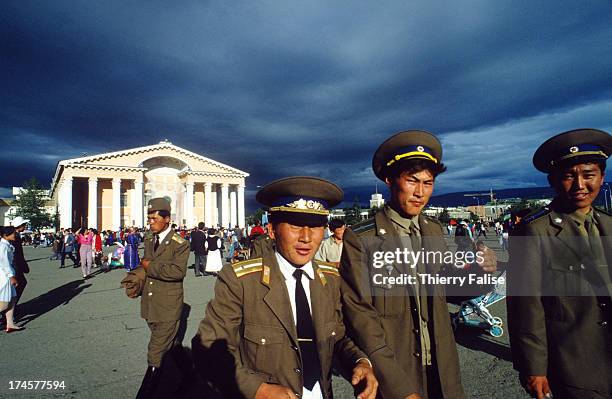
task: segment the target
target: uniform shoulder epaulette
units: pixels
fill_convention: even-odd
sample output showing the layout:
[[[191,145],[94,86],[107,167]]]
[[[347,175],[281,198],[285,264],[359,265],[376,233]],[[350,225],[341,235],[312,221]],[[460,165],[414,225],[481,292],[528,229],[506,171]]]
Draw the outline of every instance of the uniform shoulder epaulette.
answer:
[[[350,226],[350,228],[354,233],[358,235],[368,231],[371,230],[375,229],[375,220],[376,219],[372,218],[365,221]]]
[[[551,208],[547,206],[544,207],[539,209],[538,209],[531,213],[527,215],[521,220],[520,224],[527,224],[532,222],[542,217],[547,215],[551,212]]]
[[[237,277],[239,278],[248,274],[259,272],[263,270],[263,258],[255,258],[243,261],[232,264],[232,267]]]
[[[337,276],[340,276],[338,268],[338,265],[335,263],[316,260],[315,262],[317,263],[319,271]]]
[[[428,215],[423,215],[426,222],[431,222],[436,224],[442,226],[441,222],[436,218]]]
[[[612,216],[612,214],[609,212],[605,210],[598,207],[593,207],[595,211],[599,212],[600,213],[608,216]]]
[[[178,233],[174,233],[172,240],[175,241],[179,244],[183,244],[186,240],[179,235]]]

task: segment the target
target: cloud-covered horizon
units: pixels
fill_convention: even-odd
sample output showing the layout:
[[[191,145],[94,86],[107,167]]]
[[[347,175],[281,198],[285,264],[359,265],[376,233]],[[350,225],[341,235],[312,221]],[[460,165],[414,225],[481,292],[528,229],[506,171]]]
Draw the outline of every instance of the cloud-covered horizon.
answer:
[[[374,187],[377,181],[370,169],[372,153],[383,140],[398,131],[414,128],[432,131],[440,137],[448,170],[437,182],[436,194],[477,189],[545,185],[545,178],[532,167],[531,158],[538,145],[553,134],[582,126],[612,131],[612,53],[608,44],[612,42],[612,4],[606,3],[482,1],[462,2],[385,2],[385,6],[364,2],[270,2],[187,1],[171,5],[163,2],[55,2],[5,4],[0,15],[0,31],[4,37],[0,70],[7,95],[0,97],[0,128],[3,140],[0,162],[0,187],[18,186],[33,175],[47,185],[59,160],[153,144],[165,139],[195,152],[248,172],[247,193],[276,178],[294,174],[312,174],[333,180],[344,188]]]

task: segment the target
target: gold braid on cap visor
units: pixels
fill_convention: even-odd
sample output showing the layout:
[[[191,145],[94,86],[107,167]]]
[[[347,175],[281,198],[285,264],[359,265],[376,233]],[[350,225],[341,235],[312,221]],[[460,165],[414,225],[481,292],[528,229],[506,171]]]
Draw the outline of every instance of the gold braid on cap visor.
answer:
[[[591,155],[598,155],[602,156],[606,159],[609,157],[602,151],[583,151],[581,152],[576,152],[568,154],[559,158],[560,159],[550,161],[550,164],[553,165],[557,162],[558,162],[578,156]]]
[[[439,162],[438,161],[435,157],[428,153],[420,151],[412,151],[406,153],[395,155],[393,159],[388,162],[387,162],[386,166],[390,166],[397,161],[407,157],[417,156],[421,156],[431,160],[432,161],[437,164]]]
[[[325,207],[320,202],[312,200],[308,200],[301,198],[290,203],[281,206],[277,206],[269,208],[269,211],[274,212],[292,212],[307,213],[321,215],[329,215],[329,211],[325,209]]]

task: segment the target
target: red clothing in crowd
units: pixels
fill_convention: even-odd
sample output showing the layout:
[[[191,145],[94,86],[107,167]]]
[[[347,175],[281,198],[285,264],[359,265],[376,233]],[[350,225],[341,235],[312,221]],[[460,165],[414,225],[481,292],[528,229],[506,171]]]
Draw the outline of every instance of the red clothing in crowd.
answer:
[[[95,251],[97,252],[101,252],[102,250],[102,239],[100,234],[96,234],[94,238],[95,246]]]
[[[254,226],[251,230],[250,237],[256,237],[265,233],[263,227],[259,226]]]

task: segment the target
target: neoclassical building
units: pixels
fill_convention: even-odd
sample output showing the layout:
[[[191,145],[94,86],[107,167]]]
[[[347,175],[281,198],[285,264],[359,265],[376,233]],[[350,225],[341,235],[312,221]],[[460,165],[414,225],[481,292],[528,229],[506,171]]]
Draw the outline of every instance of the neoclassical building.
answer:
[[[132,226],[142,227],[146,222],[146,205],[149,198],[166,197],[171,201],[173,222],[181,226],[193,227],[202,220],[208,226],[245,226],[245,180],[248,173],[181,148],[167,141],[163,141],[155,145],[59,161],[52,183],[50,196],[57,206],[60,217],[60,226],[65,228],[85,226],[116,230],[121,227]]]

